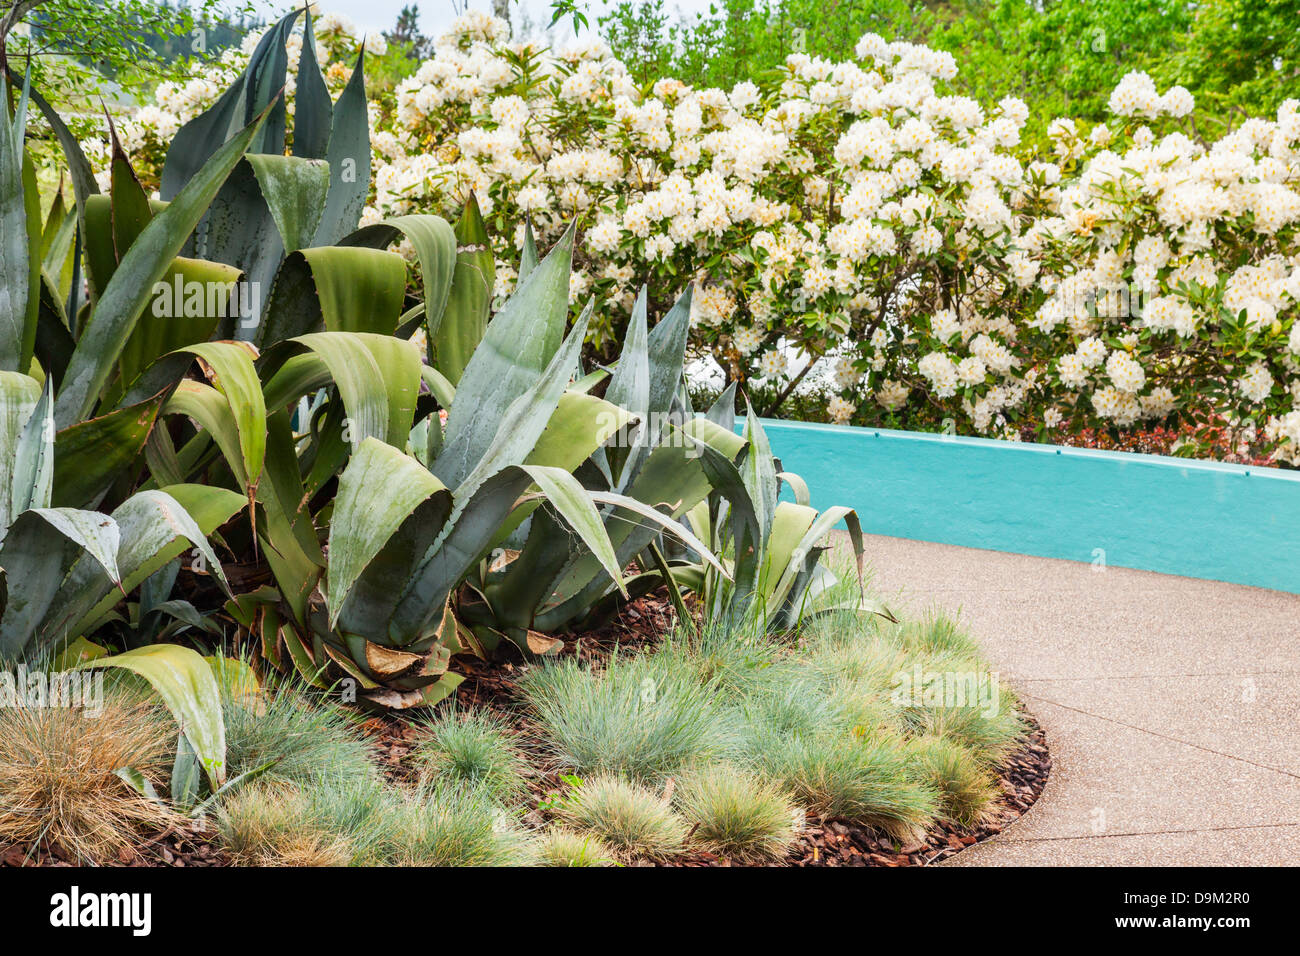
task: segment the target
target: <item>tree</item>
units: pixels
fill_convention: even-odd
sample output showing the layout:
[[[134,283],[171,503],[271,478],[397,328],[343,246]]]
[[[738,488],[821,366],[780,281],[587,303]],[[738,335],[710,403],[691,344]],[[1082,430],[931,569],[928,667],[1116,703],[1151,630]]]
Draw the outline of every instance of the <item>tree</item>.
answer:
[[[432,40],[420,33],[418,4],[403,5],[393,30],[384,35],[390,45],[404,48],[409,58],[418,61],[425,59],[431,54]]]

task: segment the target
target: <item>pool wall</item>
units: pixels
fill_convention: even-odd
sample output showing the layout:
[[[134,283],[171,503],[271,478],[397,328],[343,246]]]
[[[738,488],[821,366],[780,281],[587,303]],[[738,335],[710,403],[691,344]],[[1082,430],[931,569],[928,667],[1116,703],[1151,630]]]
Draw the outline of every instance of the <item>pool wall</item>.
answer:
[[[855,508],[867,533],[1176,574],[1300,593],[1300,472],[1165,457],[890,430],[764,420],[772,447],[785,469],[801,475],[810,485],[814,507],[845,504]]]

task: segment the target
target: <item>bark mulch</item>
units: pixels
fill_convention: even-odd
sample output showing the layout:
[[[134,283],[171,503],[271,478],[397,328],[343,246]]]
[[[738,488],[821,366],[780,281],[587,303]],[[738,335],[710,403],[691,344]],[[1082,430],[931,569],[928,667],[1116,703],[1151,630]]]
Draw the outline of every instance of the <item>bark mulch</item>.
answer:
[[[1052,765],[1044,733],[1031,713],[1021,711],[1030,732],[1022,747],[997,770],[1002,793],[984,824],[969,829],[941,823],[915,844],[899,844],[885,834],[837,820],[808,816],[803,837],[783,864],[795,866],[918,866],[932,864],[999,833],[1026,812],[1042,794]],[[616,650],[623,652],[652,647],[676,626],[676,613],[663,596],[654,593],[629,605],[617,618],[604,627],[567,643],[560,656],[574,656],[588,663],[603,663]],[[542,753],[541,745],[527,718],[520,715],[515,685],[526,660],[512,649],[492,663],[467,658],[460,670],[467,677],[456,692],[456,706],[465,709],[488,709],[515,727],[522,751]],[[367,721],[365,727],[393,779],[409,779],[414,775],[404,761],[423,730],[385,714]],[[538,802],[556,796],[565,786],[556,773],[538,771],[529,786]],[[700,850],[667,865],[686,866],[731,866],[732,862]],[[526,820],[537,825],[545,821],[535,810]]]

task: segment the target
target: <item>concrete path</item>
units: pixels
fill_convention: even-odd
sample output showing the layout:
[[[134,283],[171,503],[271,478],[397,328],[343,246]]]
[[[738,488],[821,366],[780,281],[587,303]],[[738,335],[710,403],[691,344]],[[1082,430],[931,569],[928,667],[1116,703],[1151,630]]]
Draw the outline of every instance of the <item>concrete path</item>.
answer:
[[[1300,864],[1300,595],[1152,573],[868,535],[866,546],[876,592],[913,613],[937,606],[953,613],[977,636],[1003,681],[1015,689],[1045,728],[1054,764],[1046,791],[1029,813],[997,838],[953,857],[951,865],[1045,865]]]

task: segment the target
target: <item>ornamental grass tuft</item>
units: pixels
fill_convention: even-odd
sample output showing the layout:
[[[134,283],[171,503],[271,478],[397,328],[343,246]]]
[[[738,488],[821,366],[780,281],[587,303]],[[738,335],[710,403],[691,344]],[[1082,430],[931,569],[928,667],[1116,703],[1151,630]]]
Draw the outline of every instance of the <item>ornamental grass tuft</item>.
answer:
[[[109,693],[94,714],[82,708],[20,704],[0,707],[0,842],[30,847],[45,839],[82,863],[103,863],[137,842],[143,834],[171,824],[177,818],[167,807],[134,791],[114,772],[123,768],[135,768],[163,792],[178,730],[166,711],[151,703]]]
[[[688,829],[686,821],[674,811],[664,797],[644,787],[613,775],[600,775],[582,783],[571,791],[560,810],[562,820],[573,830],[593,835],[623,859],[643,858],[662,861],[678,855],[683,851]]]

